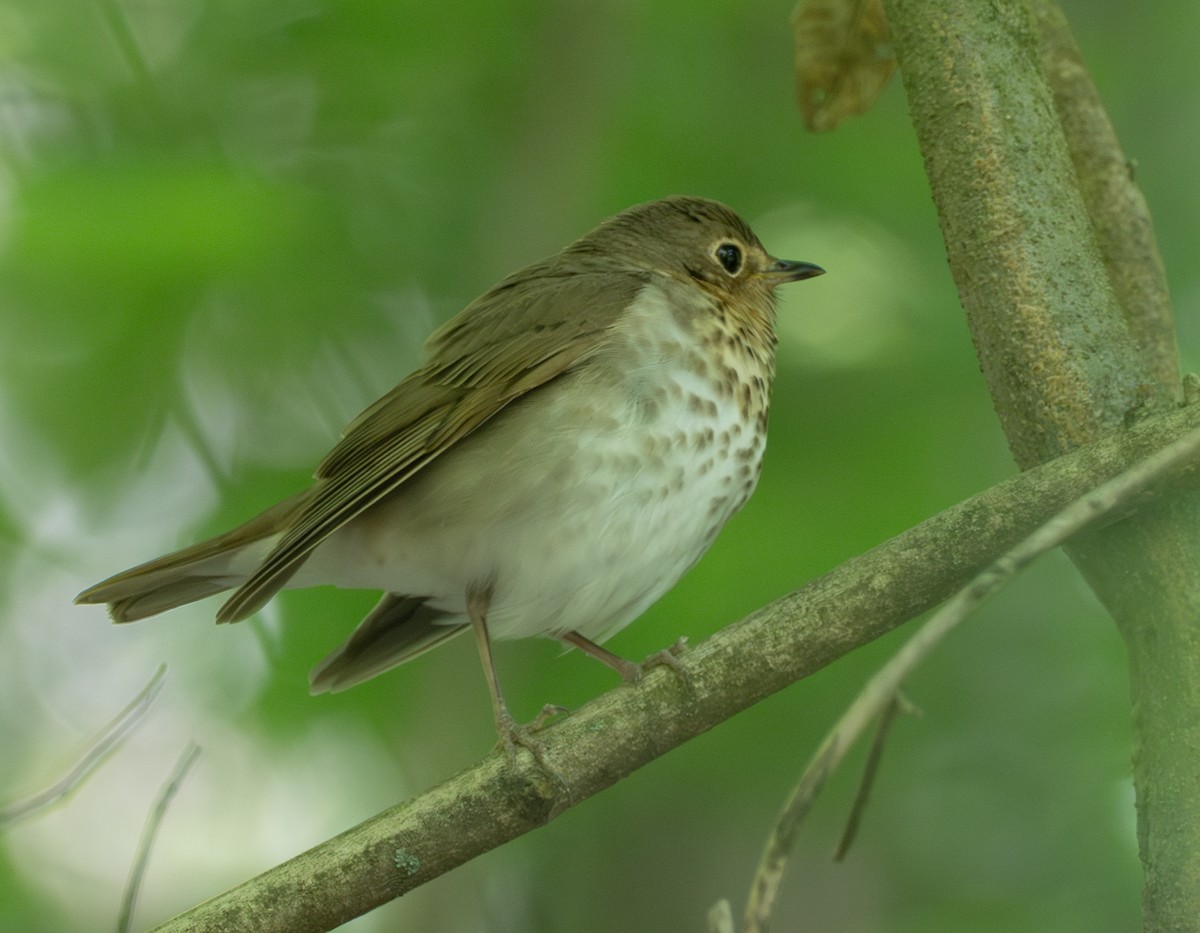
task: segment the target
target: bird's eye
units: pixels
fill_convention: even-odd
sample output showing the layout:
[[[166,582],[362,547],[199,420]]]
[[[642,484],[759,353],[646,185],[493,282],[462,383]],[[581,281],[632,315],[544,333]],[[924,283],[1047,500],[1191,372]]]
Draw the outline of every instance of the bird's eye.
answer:
[[[743,263],[743,256],[742,251],[736,244],[725,242],[716,247],[715,256],[727,273],[735,276],[740,270]]]

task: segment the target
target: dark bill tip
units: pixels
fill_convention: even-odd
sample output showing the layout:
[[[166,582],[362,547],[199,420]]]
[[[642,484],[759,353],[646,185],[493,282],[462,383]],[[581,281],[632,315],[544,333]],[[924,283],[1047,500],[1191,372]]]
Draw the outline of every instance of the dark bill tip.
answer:
[[[825,269],[812,263],[802,261],[780,260],[774,260],[765,270],[766,274],[781,283],[798,281],[825,274]]]

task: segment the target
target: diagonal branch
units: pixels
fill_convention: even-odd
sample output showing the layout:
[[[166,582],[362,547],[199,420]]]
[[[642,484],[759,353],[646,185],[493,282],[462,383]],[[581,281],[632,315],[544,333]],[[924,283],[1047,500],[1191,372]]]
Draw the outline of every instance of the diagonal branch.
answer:
[[[999,557],[945,603],[868,682],[818,747],[786,804],[760,862],[745,911],[745,933],[764,933],[768,929],[785,869],[801,825],[821,789],[854,743],[876,721],[883,734],[903,703],[899,690],[908,678],[942,640],[983,603],[1036,558],[1057,547],[1111,513],[1123,509],[1147,487],[1179,469],[1181,465],[1200,462],[1200,429],[1193,430],[1097,488],[1087,491]]]
[[[561,810],[599,792],[646,763],[942,601],[1021,538],[1083,492],[1105,481],[1200,424],[1200,406],[1159,416],[1009,480],[952,507],[719,632],[679,659],[690,675],[686,688],[670,671],[654,670],[636,687],[618,687],[540,732],[546,762],[571,790],[570,801],[562,798],[558,784],[524,757],[512,768],[500,752],[414,799],[398,805],[156,928],[161,931],[289,931],[295,933],[329,930],[547,822]],[[1193,471],[1185,480],[1193,486],[1200,482]]]

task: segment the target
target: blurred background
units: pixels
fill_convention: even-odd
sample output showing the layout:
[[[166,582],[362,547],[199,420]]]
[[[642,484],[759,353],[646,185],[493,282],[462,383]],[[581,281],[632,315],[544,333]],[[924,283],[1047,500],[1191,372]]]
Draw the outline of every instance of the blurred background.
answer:
[[[774,254],[821,263],[830,274],[784,292],[770,443],[758,493],[684,582],[609,646],[630,659],[712,631],[1014,471],[987,397],[952,283],[898,79],[867,116],[820,137],[803,130],[793,98],[790,0],[438,3],[384,0],[7,0],[0,12],[0,803],[50,784],[164,661],[168,683],[141,729],[65,802],[0,834],[0,928],[30,933],[111,930],[144,820],[180,752],[193,739],[203,752],[164,819],[134,923],[144,929],[473,764],[495,741],[486,688],[469,638],[344,694],[309,698],[305,674],[371,607],[376,595],[323,589],[287,593],[253,622],[215,628],[216,599],[132,626],[110,626],[101,608],[71,606],[77,591],[117,570],[229,527],[302,486],[345,422],[412,368],[427,332],[504,274],[552,252],[626,205],[678,192],[721,198],[746,216]],[[1129,931],[1139,924],[1125,652],[1113,627],[1061,554],[1045,559],[951,639],[909,685],[923,718],[898,723],[856,846],[842,865],[830,860],[857,782],[861,752],[819,800],[785,884],[777,929],[825,931]],[[718,897],[741,905],[771,823],[813,748],[868,675],[909,635],[903,629],[734,719],[533,833],[349,925],[356,932],[696,930]],[[1129,10],[1110,0],[1065,6],[1154,213],[1177,307],[1185,367],[1196,368],[1200,177],[1191,169],[1200,146],[1198,4],[1178,1]],[[501,643],[500,672],[516,716],[529,719],[547,701],[575,707],[615,685],[610,670],[548,642]]]

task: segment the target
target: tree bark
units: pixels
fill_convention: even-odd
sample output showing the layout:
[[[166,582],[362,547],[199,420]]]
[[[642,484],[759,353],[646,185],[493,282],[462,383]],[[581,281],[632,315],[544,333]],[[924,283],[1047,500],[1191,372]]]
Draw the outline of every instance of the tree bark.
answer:
[[[965,4],[951,0],[884,0],[953,273],[1000,421],[1019,466],[1026,469],[1119,429],[1127,419],[1169,406],[1180,393],[1171,312],[1147,211],[1059,11],[1047,2],[1012,0]],[[1144,870],[1143,929],[1154,933],[1200,929],[1200,581],[1200,497],[1190,492],[1076,542],[1067,551],[1114,618],[1130,656],[1139,847]]]

